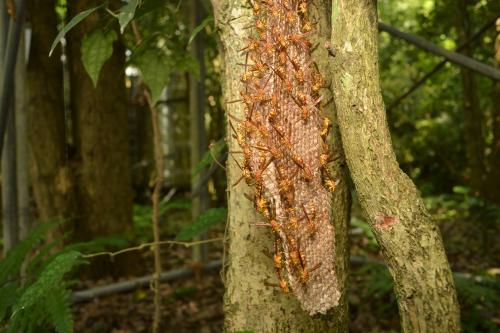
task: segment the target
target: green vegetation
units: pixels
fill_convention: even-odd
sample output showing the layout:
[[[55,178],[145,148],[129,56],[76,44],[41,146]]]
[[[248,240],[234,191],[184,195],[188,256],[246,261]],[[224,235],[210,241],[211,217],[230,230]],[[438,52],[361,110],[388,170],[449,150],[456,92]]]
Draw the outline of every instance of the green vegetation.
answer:
[[[226,105],[235,101],[223,101],[221,83],[232,75],[231,68],[224,68],[218,47],[217,30],[221,27],[208,0],[200,1],[194,6],[187,1],[136,0],[118,1],[86,1],[87,9],[69,18],[70,1],[60,0],[47,3],[57,12],[58,22],[50,22],[52,30],[32,38],[33,51],[48,56],[58,71],[48,71],[49,66],[25,67],[31,71],[27,79],[57,80],[55,85],[48,85],[47,97],[23,101],[41,112],[28,115],[28,122],[35,125],[42,116],[62,126],[63,130],[49,124],[28,143],[31,182],[26,186],[32,198],[28,204],[33,220],[29,232],[10,249],[2,249],[0,264],[0,332],[24,333],[53,332],[63,333],[84,332],[85,321],[105,317],[105,310],[91,304],[73,304],[73,292],[154,273],[151,247],[153,207],[150,200],[155,179],[150,106],[159,120],[164,159],[172,162],[162,187],[159,207],[161,241],[187,242],[203,237],[222,239],[228,218],[227,200],[228,190],[233,190],[226,177],[226,159],[239,158],[242,151],[228,151]],[[379,59],[382,93],[387,109],[387,119],[397,161],[417,187],[429,212],[439,228],[454,276],[461,310],[462,329],[464,333],[497,332],[500,323],[498,289],[498,235],[500,231],[500,181],[496,156],[500,156],[498,88],[500,84],[449,62],[440,65],[443,59],[382,31],[379,36]],[[378,0],[379,20],[449,50],[456,50],[489,66],[499,66],[494,57],[500,42],[493,20],[500,12],[500,2],[492,0],[465,1],[466,5],[450,0]],[[351,332],[385,333],[401,331],[393,279],[383,262],[377,232],[368,222],[350,182],[353,201],[350,224],[350,253],[366,262],[353,264],[349,276],[351,287],[349,297]],[[187,268],[194,273],[179,282],[168,281],[160,291],[143,288],[131,299],[112,296],[103,307],[120,308],[122,312],[108,322],[97,322],[98,333],[130,328],[112,326],[129,316],[143,323],[144,329],[137,332],[149,332],[152,324],[144,313],[127,312],[119,307],[128,302],[152,314],[152,294],[162,292],[165,322],[174,323],[172,317],[188,318],[194,312],[199,324],[222,329],[222,285],[217,289],[201,263],[193,259],[191,248],[161,245],[163,270]],[[117,203],[130,208],[129,224],[118,216],[110,235],[98,230],[106,221],[79,216],[75,207],[89,205],[82,198],[84,194],[100,201],[118,194],[111,183],[108,193],[96,193],[75,185],[83,175],[92,179],[94,170],[117,170],[118,166],[105,164],[107,153],[91,146],[84,155],[79,146],[79,128],[94,128],[115,138],[117,127],[125,128],[131,170],[128,181],[134,177],[134,200]],[[113,99],[104,109],[121,103],[129,121],[103,129],[98,126],[101,115],[86,109],[94,123],[81,120],[73,104],[76,99],[71,87],[76,82],[90,82],[92,89],[81,93],[80,99],[106,104],[97,94],[103,92],[111,80],[105,65],[114,61],[117,50],[122,53],[121,74],[127,71],[120,100]],[[207,138],[203,144],[190,142],[188,109],[194,98],[199,103]],[[65,144],[53,148],[66,163],[54,163],[50,170],[43,169],[54,156],[33,150],[37,141],[53,137]],[[191,216],[200,196],[179,174],[187,174],[192,178],[206,176],[208,169],[210,173],[199,187],[208,189],[201,215]],[[210,260],[226,258],[228,240],[210,243]],[[81,72],[72,67],[75,55],[70,51],[72,33],[82,35],[80,44],[76,45],[83,68]],[[195,148],[204,151],[200,162],[189,170],[180,162]],[[53,118],[45,113],[55,105],[41,106],[52,98],[64,101]],[[218,300],[213,315],[207,314],[211,308],[204,303],[204,297]],[[49,210],[48,216],[61,216],[66,222],[37,220]],[[333,1],[332,22],[339,17],[338,1]],[[425,81],[403,98],[424,76],[434,71]],[[266,277],[262,282],[272,289],[277,282]],[[40,190],[41,178],[54,192]],[[344,76],[341,84],[352,84],[354,76]],[[189,75],[203,86],[189,87]],[[127,255],[114,256],[111,252],[130,249]],[[38,13],[29,11],[27,20],[30,24]],[[240,17],[231,17],[225,24],[233,30],[232,22]],[[77,165],[94,162],[82,172]],[[196,6],[203,8],[201,17],[196,17]],[[196,54],[199,41],[203,46],[202,54]],[[84,228],[78,223],[87,223],[97,228]],[[255,248],[268,256],[269,249]],[[194,329],[186,324],[179,331]],[[2,187],[7,176],[2,169]],[[473,37],[466,48],[461,44]],[[45,149],[53,144],[43,141]],[[182,325],[181,319],[171,325]]]

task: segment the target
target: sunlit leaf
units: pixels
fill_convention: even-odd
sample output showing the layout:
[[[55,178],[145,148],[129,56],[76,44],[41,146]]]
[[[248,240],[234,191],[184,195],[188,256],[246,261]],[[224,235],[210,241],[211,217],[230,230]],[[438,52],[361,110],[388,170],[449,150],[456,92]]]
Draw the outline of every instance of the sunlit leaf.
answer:
[[[466,187],[462,186],[454,186],[453,188],[453,192],[457,194],[465,194],[469,193],[470,189]]]
[[[54,40],[51,46],[49,53],[49,57],[51,56],[54,50],[57,45],[64,37],[68,31],[69,31],[75,26],[95,11],[105,5],[105,3],[104,3],[99,6],[83,11],[78,14],[72,19],[71,19],[69,23],[63,27]]]
[[[212,17],[207,17],[196,27],[194,28],[188,41],[188,45],[191,44],[191,43],[197,35],[199,33],[208,25],[213,22],[214,22],[214,18]]]
[[[137,58],[137,65],[141,71],[143,80],[151,92],[152,103],[156,104],[161,95],[161,93],[168,81],[172,65],[170,59],[163,53],[152,49],[148,49]]]
[[[120,31],[123,35],[123,33],[126,27],[134,17],[136,9],[139,3],[139,0],[128,0],[127,4],[124,5],[121,9],[119,15],[118,13],[118,18],[120,26]]]
[[[113,42],[118,38],[114,30],[110,30],[107,32],[97,29],[84,37],[82,41],[81,50],[83,64],[95,87],[97,86],[100,71],[105,62],[110,58],[113,52]]]
[[[221,154],[221,153],[227,146],[226,142],[224,138],[222,138],[210,146],[208,150],[204,154],[202,158],[198,164],[196,165],[194,170],[193,171],[193,176],[195,176],[200,173],[203,169],[211,165],[214,161],[214,157],[218,159]]]

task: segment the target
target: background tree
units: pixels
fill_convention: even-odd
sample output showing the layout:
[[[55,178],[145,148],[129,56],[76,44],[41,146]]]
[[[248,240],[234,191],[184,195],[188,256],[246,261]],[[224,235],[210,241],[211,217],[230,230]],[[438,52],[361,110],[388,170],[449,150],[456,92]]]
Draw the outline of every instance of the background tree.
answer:
[[[461,67],[462,94],[463,100],[464,124],[464,133],[466,146],[468,165],[470,170],[468,182],[472,188],[478,191],[482,190],[486,172],[484,154],[485,156],[484,116],[479,103],[476,78],[473,72],[467,69]],[[457,45],[463,44],[472,36],[472,23],[470,17],[468,6],[469,1],[465,0],[459,0],[456,4],[456,14]],[[469,57],[473,57],[473,47],[470,45],[463,49],[462,53]]]
[[[125,68],[125,49],[119,37],[113,44],[112,56],[104,63],[95,86],[83,65],[81,51],[83,38],[102,28],[105,33],[117,36],[118,25],[114,22],[104,26],[98,23],[102,19],[101,12],[96,12],[71,30],[68,36],[68,46],[74,149],[75,149],[77,194],[80,205],[79,217],[80,221],[75,225],[75,239],[88,240],[94,237],[120,233],[130,228],[132,221],[132,197],[131,174],[129,159],[128,121],[124,72]],[[101,4],[100,1],[87,0],[68,3],[68,16],[73,17],[82,11]],[[116,7],[120,6],[121,1],[111,1],[111,5]]]
[[[55,1],[48,1],[30,0],[28,8],[28,19],[31,25],[33,33],[30,45],[30,51],[27,69],[27,86],[26,103],[28,124],[27,131],[29,144],[30,166],[30,173],[34,197],[37,209],[36,215],[39,220],[45,221],[58,218],[73,219],[78,215],[75,198],[75,184],[73,176],[73,167],[69,153],[63,92],[63,69],[61,63],[61,52],[58,48],[52,57],[48,57],[51,43],[57,32],[58,21],[55,10]]]
[[[491,109],[492,127],[492,136],[493,138],[491,146],[491,155],[489,159],[489,174],[485,185],[487,188],[485,192],[486,197],[493,202],[500,205],[500,167],[498,167],[500,164],[500,82],[494,82],[492,89],[492,105]],[[495,30],[496,36],[494,36],[493,53],[493,63],[496,68],[500,68],[500,18],[497,18],[495,24]]]
[[[376,1],[367,0],[358,2],[333,1],[332,44],[334,45],[332,66],[334,95],[341,135],[347,162],[362,208],[382,249],[382,253],[394,280],[403,331],[408,332],[456,332],[460,331],[459,312],[452,276],[438,229],[430,217],[412,181],[400,170],[392,148],[382,97],[380,93],[378,68],[377,17]]]

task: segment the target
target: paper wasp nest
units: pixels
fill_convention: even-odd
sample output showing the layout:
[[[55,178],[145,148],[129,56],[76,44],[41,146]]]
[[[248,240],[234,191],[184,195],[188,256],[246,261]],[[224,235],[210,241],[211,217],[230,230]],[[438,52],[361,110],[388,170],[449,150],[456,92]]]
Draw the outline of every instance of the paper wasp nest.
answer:
[[[238,163],[242,171],[241,181],[246,181],[254,191],[252,199],[256,209],[263,217],[265,221],[259,224],[272,227],[274,238],[274,264],[280,287],[285,293],[291,292],[297,297],[303,308],[311,314],[322,313],[337,305],[340,297],[333,259],[334,249],[334,231],[330,222],[331,212],[331,194],[336,184],[327,167],[330,155],[326,140],[331,124],[329,120],[322,115],[320,90],[323,86],[323,81],[311,57],[312,45],[308,38],[314,28],[307,16],[308,0],[254,0],[253,5],[255,36],[250,39],[243,51],[246,56],[245,73],[241,79],[245,85],[240,101],[244,103],[245,119],[239,119],[230,116],[230,122],[234,136],[241,147],[242,163]]]

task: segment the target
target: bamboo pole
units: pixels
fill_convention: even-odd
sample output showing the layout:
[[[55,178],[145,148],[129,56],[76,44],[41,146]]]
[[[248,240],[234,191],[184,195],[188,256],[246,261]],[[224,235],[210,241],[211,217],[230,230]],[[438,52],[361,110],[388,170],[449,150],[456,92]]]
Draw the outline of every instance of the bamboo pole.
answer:
[[[379,31],[383,31],[402,39],[426,51],[443,57],[447,59],[451,62],[458,65],[469,69],[477,73],[497,81],[500,81],[500,70],[482,63],[478,61],[455,52],[447,50],[432,43],[420,37],[399,30],[385,23],[379,22],[378,27]]]
[[[16,67],[15,78],[15,86],[16,90],[15,97],[15,104],[16,154],[17,195],[17,208],[18,230],[18,236],[19,240],[24,239],[29,231],[30,219],[29,173],[28,158],[27,124],[26,99],[25,90],[26,92],[26,65],[27,61],[26,50],[29,49],[28,45],[29,41],[24,34],[21,39]]]
[[[445,58],[430,71],[420,78],[415,84],[399,97],[394,100],[391,105],[387,107],[387,112],[389,112],[400,104],[404,99],[410,95],[426,82],[427,80],[442,69],[449,60]],[[490,27],[494,25],[496,17],[491,19],[480,29],[464,43],[457,47],[455,51],[459,52],[469,45],[475,41],[487,31]]]
[[[15,20],[10,19],[7,37],[3,55],[5,56],[2,66],[2,70],[0,80],[0,153],[2,152],[8,120],[10,110],[9,107],[11,96],[13,92],[13,84],[15,65],[17,58],[17,52],[25,16],[25,0],[17,0],[15,3]],[[5,8],[1,11],[5,13]],[[2,31],[6,31],[4,26]],[[5,18],[5,14],[3,14],[4,20]]]
[[[6,146],[1,155],[2,183],[2,208],[3,248],[5,254],[17,243],[18,239],[17,210],[17,185],[16,166],[15,123],[13,111],[14,105],[14,97],[10,94],[2,97],[5,101],[2,100],[2,114],[6,115],[5,133],[2,131],[2,140],[5,140]],[[7,7],[4,1],[1,6],[0,10],[1,28],[1,35],[0,66],[5,70],[10,68],[6,68],[13,56],[17,56],[17,49],[11,49],[11,35],[12,27],[6,28],[10,25],[12,26],[12,21],[7,14]],[[0,84],[0,88],[3,93],[8,87],[11,91],[14,84],[13,75],[10,80],[3,80]],[[9,112],[13,114],[8,118]],[[14,71],[13,67],[10,71]]]

